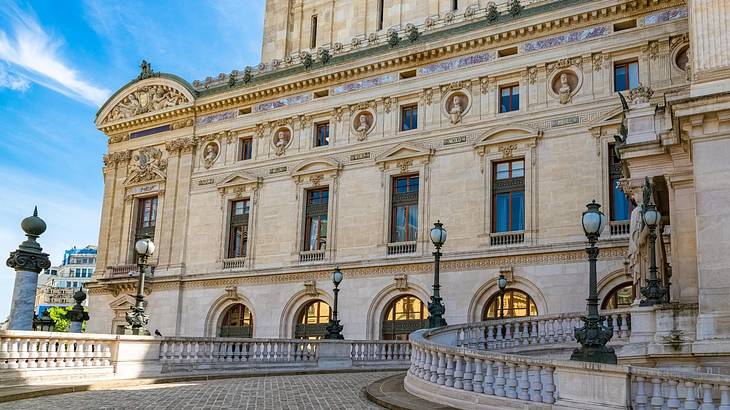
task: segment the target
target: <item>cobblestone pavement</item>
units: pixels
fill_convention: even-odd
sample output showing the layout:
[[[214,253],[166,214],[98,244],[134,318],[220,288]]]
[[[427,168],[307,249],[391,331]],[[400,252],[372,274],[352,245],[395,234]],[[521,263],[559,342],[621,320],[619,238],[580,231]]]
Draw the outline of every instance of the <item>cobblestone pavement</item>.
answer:
[[[49,396],[23,400],[0,404],[0,409],[18,410],[23,409],[41,410],[88,409],[252,409],[260,410],[279,409],[378,409],[382,408],[367,401],[362,391],[363,387],[376,380],[395,374],[391,372],[368,372],[364,373],[345,373],[306,375],[256,377],[150,385]]]

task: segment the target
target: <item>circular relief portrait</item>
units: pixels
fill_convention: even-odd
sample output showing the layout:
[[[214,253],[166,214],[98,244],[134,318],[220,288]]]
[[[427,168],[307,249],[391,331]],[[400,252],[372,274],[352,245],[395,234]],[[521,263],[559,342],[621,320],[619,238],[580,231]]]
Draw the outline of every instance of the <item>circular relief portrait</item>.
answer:
[[[580,86],[580,80],[577,74],[570,70],[566,70],[553,75],[551,83],[551,89],[553,93],[559,100],[561,104],[567,104],[572,100],[572,96],[576,94]]]
[[[375,118],[372,112],[365,110],[356,113],[353,119],[353,129],[357,135],[358,141],[363,141],[367,135],[374,127]]]
[[[469,98],[463,91],[455,91],[446,97],[444,108],[449,117],[452,124],[456,124],[459,123],[468,109],[470,103]]]
[[[291,141],[291,130],[287,127],[281,127],[276,129],[272,136],[272,143],[275,149],[276,155],[282,155],[287,147]]]
[[[215,161],[218,157],[220,150],[220,148],[217,142],[208,142],[205,146],[203,150],[203,161],[206,168],[209,168]]]
[[[676,54],[675,59],[675,63],[678,68],[683,71],[686,71],[689,60],[689,53],[688,55],[689,46],[685,44]]]

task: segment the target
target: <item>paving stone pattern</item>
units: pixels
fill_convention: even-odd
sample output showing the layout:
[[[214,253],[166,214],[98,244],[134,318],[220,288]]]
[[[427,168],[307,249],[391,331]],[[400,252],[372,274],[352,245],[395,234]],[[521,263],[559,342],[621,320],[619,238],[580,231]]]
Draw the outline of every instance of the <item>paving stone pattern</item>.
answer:
[[[92,409],[253,409],[259,410],[280,409],[380,409],[381,407],[367,401],[362,391],[363,387],[379,379],[396,374],[391,372],[368,372],[366,373],[346,373],[307,375],[258,377],[160,384],[67,394],[29,399],[0,404],[0,409],[31,409],[35,410]]]

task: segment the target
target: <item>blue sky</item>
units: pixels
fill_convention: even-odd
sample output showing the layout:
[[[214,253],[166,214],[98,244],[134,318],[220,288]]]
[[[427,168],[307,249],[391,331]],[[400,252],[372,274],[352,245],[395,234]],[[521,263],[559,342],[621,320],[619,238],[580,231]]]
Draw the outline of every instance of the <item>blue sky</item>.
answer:
[[[61,262],[64,248],[97,243],[102,193],[102,156],[106,150],[106,137],[94,128],[94,114],[108,96],[138,74],[140,61],[144,58],[151,62],[155,70],[177,74],[190,82],[259,63],[265,0],[102,1],[98,0],[76,1],[38,0],[30,2],[0,0],[0,257],[14,250],[24,238],[19,226],[21,220],[32,213],[34,204],[38,206],[39,213],[49,227],[39,241],[55,265]],[[0,270],[0,322],[9,314],[14,272],[3,264]]]

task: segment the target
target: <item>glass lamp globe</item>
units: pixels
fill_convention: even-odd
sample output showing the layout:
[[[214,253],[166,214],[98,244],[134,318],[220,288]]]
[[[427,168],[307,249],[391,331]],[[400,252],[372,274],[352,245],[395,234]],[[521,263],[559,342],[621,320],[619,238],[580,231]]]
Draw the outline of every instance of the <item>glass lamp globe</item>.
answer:
[[[337,266],[335,270],[332,274],[332,280],[334,285],[336,286],[340,284],[343,279],[343,274]]]
[[[430,231],[430,237],[435,246],[439,247],[443,245],[447,238],[447,231],[443,228],[443,224],[438,221],[434,225],[434,227]]]
[[[656,226],[661,218],[661,214],[656,210],[656,206],[653,204],[649,204],[644,207],[643,219],[645,223],[650,226]]]
[[[155,250],[155,246],[153,242],[148,238],[144,238],[139,240],[135,244],[135,251],[141,256],[145,256],[149,257],[153,254]]]
[[[600,204],[597,204],[594,199],[591,203],[587,204],[587,210],[582,215],[582,226],[587,237],[588,236],[600,236],[607,223],[607,219],[604,214],[600,210]]]
[[[506,288],[507,284],[507,280],[505,276],[502,274],[501,273],[498,279],[498,286],[501,291],[502,291]]]

